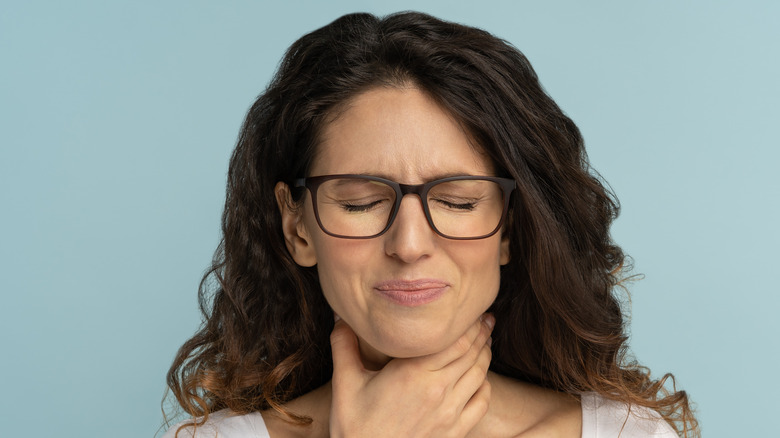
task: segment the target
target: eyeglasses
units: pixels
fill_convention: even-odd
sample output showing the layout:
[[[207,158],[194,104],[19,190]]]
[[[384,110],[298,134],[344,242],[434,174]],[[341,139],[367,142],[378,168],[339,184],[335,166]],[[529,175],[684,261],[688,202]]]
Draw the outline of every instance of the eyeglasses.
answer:
[[[346,174],[342,175],[327,175],[296,179],[293,183],[294,187],[306,187],[311,194],[315,217],[320,227],[326,234],[336,237],[352,239],[366,239],[380,236],[390,228],[398,212],[403,197],[408,194],[417,194],[421,199],[424,213],[431,228],[442,237],[458,240],[470,240],[487,238],[496,233],[503,224],[508,208],[510,195],[517,184],[512,179],[484,176],[457,176],[444,178],[417,185],[402,184],[379,177]]]

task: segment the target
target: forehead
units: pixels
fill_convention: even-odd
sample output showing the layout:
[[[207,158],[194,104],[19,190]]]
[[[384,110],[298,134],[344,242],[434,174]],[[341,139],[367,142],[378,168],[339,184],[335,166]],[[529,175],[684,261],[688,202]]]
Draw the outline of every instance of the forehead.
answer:
[[[414,87],[397,88],[375,88],[359,94],[344,105],[335,118],[324,126],[309,175],[338,174],[345,173],[378,175],[406,183],[418,183],[444,176],[457,175],[492,175],[492,166],[489,159],[474,143],[456,120],[427,95]]]

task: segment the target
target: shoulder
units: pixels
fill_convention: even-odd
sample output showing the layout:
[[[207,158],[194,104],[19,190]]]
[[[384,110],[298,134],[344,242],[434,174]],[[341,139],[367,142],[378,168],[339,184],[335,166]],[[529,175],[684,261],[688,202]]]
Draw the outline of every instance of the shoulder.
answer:
[[[648,408],[636,406],[629,406],[623,403],[607,399],[593,392],[581,394],[582,416],[582,438],[602,438],[607,437],[638,438],[652,437],[667,438],[677,438],[678,436],[669,424],[656,412]]]
[[[190,426],[183,428],[178,434],[178,438],[269,438],[267,430],[261,414],[257,412],[242,415],[238,415],[226,409],[210,414],[205,424],[196,427]],[[174,425],[164,434],[162,438],[174,438],[179,427],[189,423],[193,423],[192,419],[186,420]]]

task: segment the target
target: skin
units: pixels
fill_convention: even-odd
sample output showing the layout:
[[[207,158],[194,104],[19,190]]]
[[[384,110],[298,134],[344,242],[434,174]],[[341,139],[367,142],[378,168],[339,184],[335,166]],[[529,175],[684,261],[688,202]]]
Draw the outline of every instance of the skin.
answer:
[[[328,236],[317,226],[308,192],[301,208],[290,208],[288,188],[281,182],[276,188],[288,250],[300,266],[317,266],[323,293],[339,319],[331,337],[335,371],[332,382],[287,404],[289,409],[312,417],[312,425],[304,428],[285,423],[271,411],[263,414],[272,436],[580,436],[580,416],[578,400],[488,372],[493,316],[482,316],[497,296],[501,266],[509,261],[508,241],[499,233],[484,239],[465,241],[450,240],[435,234],[427,222],[418,196],[405,196],[393,225],[384,235],[370,239],[352,240]],[[381,176],[401,183],[418,184],[451,175],[493,175],[492,165],[448,113],[418,89],[411,87],[375,88],[358,95],[324,129],[310,175],[363,174]],[[442,295],[432,302],[416,307],[401,306],[376,291],[376,285],[385,281],[431,279],[447,284]]]

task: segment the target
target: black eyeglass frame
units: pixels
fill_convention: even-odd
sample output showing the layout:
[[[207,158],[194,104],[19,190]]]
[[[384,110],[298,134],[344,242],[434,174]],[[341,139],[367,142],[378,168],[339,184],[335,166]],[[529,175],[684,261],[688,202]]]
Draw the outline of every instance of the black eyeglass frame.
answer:
[[[337,174],[335,175],[326,175],[295,179],[292,186],[297,188],[304,187],[310,191],[316,220],[322,231],[333,237],[349,239],[367,239],[379,237],[388,231],[393,224],[399,210],[403,197],[408,194],[415,194],[420,197],[424,213],[429,225],[437,235],[453,240],[475,240],[487,238],[499,231],[505,221],[510,201],[510,196],[516,187],[516,181],[512,179],[488,176],[473,176],[469,175],[448,177],[431,181],[423,184],[412,185],[399,183],[380,177],[356,174]],[[348,236],[332,233],[325,228],[320,219],[316,199],[317,190],[321,184],[327,181],[341,178],[357,178],[380,182],[390,186],[395,192],[396,196],[394,205],[386,226],[378,233],[368,236]],[[474,237],[457,237],[449,236],[439,231],[434,224],[428,207],[427,194],[432,187],[438,184],[457,180],[484,180],[496,183],[501,187],[504,200],[503,210],[498,225],[489,233]]]

